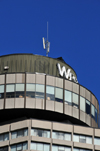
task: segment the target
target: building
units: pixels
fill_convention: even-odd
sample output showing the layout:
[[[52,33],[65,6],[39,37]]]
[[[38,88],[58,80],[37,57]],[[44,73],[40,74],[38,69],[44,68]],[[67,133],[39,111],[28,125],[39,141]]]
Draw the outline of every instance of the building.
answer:
[[[11,55],[1,56],[0,59],[0,151],[19,151],[28,150],[51,151],[100,151],[100,133],[98,116],[99,114],[99,105],[98,101],[93,93],[89,90],[78,83],[76,74],[72,67],[65,63],[65,62],[61,57],[56,59],[51,58],[37,55],[29,54],[13,54]]]

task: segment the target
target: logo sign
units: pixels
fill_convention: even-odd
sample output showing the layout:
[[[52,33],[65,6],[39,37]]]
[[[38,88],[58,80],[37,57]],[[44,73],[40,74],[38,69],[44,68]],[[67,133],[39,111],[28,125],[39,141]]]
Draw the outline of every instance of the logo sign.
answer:
[[[61,64],[57,63],[57,66],[59,73],[60,76],[75,82],[78,83],[77,78],[71,73],[71,69],[67,69],[67,72],[65,66],[62,67],[62,70],[60,65]]]

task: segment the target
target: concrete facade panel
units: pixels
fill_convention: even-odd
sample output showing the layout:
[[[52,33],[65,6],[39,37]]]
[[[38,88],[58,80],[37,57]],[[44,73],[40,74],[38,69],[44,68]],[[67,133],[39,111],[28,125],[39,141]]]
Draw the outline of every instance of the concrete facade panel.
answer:
[[[36,104],[36,100],[33,98],[26,98],[26,108],[35,108]]]
[[[10,127],[9,123],[8,125],[0,126],[0,134],[4,133],[9,132]]]
[[[85,88],[85,93],[86,99],[90,101],[91,103],[90,98],[90,92],[86,89]]]
[[[72,106],[65,104],[65,114],[68,115],[72,116],[72,108],[73,110]]]
[[[56,77],[56,79],[55,77],[56,81],[55,84],[56,82],[56,87],[64,88],[63,87],[63,79],[59,78]]]
[[[51,138],[48,138],[36,136],[32,136],[31,139],[32,141],[37,142],[47,143],[51,143]]]
[[[71,82],[67,80],[65,80],[65,89],[70,90],[68,91],[72,91],[72,82]]]
[[[85,120],[88,125],[91,126],[91,116],[86,114],[85,115]]]
[[[26,83],[35,83],[35,74],[26,74]]]
[[[0,109],[3,109],[4,107],[4,99],[0,99]]]
[[[15,98],[15,108],[24,108],[24,98]]]
[[[80,110],[80,120],[84,122],[85,124],[85,117],[86,113]]]
[[[73,113],[73,117],[77,118],[78,120],[79,118],[79,109],[78,109],[74,107],[72,109]]]
[[[53,123],[53,130],[61,131],[66,132],[70,132],[70,134],[73,130],[73,126],[68,124],[64,124],[58,123],[60,124],[56,123]]]
[[[84,143],[74,142],[73,145],[73,147],[75,147],[87,149],[93,149],[93,145],[92,144],[88,144]]]
[[[72,146],[73,143],[70,141],[61,140],[57,139],[52,139],[52,143],[58,145],[68,146]]]
[[[58,112],[63,113],[63,103],[55,102],[55,111]]]
[[[14,108],[15,103],[15,99],[13,98],[9,98],[5,100],[5,108],[7,109]]]
[[[46,85],[55,86],[55,79],[57,78],[50,76],[46,76]]]
[[[84,127],[80,126],[74,126],[74,133],[79,134],[87,135],[92,136],[93,134],[93,128]]]
[[[49,110],[54,111],[54,106],[55,102],[53,101],[46,100],[46,110]]]
[[[79,85],[78,85],[74,83],[73,82],[72,88],[73,86],[73,92],[79,94]]]
[[[84,97],[85,99],[85,88],[81,86],[80,87],[80,95]]]
[[[40,128],[41,125],[41,128],[46,129],[51,129],[51,122],[44,121],[36,120],[32,120],[32,127],[36,128]]]
[[[25,83],[25,74],[16,74],[16,83]]]
[[[36,83],[41,84],[43,84],[44,86],[45,80],[45,75],[40,74],[36,74]]]
[[[44,109],[44,99],[40,99],[36,98],[36,108],[40,109]]]
[[[7,74],[6,77],[6,83],[15,83],[15,74]]]
[[[5,75],[0,75],[0,84],[4,84],[5,82]]]
[[[19,129],[27,128],[29,125],[29,120],[26,120],[17,122],[11,124],[11,131],[13,131]]]

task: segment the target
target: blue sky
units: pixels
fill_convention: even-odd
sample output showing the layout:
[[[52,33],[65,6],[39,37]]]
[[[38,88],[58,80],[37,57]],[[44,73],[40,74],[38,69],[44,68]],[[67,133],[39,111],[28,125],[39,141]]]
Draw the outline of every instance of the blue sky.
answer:
[[[78,79],[79,83],[87,88],[93,92],[96,96],[100,103],[100,0],[0,0],[0,56],[3,55],[15,53],[30,53],[42,55],[46,55],[45,49],[43,51],[42,41],[42,37],[46,37],[47,31],[46,27],[47,25],[47,20],[49,24],[49,32],[50,50],[49,57],[56,58],[62,56],[66,63],[73,67],[77,74]]]

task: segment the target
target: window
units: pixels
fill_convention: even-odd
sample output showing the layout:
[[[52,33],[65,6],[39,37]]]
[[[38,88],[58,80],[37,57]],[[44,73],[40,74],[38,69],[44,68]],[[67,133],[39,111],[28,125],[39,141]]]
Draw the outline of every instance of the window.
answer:
[[[97,109],[95,107],[95,120],[97,124]]]
[[[28,129],[22,129],[20,130],[11,132],[11,138],[14,139],[20,137],[27,136],[28,134]]]
[[[23,98],[25,94],[23,93],[25,93],[24,90],[24,84],[16,84],[16,97],[19,98]]]
[[[46,130],[38,129],[31,129],[31,134],[32,136],[36,136],[43,137],[50,138],[50,130]]]
[[[92,137],[90,136],[80,135],[74,134],[73,137],[73,141],[75,142],[79,142],[83,143],[92,144]]]
[[[72,93],[73,95],[73,106],[77,108],[80,106],[77,104],[79,104],[78,101],[78,95],[74,93]]]
[[[35,84],[26,84],[26,97],[29,98],[35,98]]]
[[[4,98],[4,85],[0,85],[0,99]]]
[[[64,146],[52,145],[52,151],[71,151],[71,147]]]
[[[71,141],[71,134],[69,133],[61,132],[53,131],[52,134],[52,138],[57,139],[66,140]]]
[[[49,144],[41,143],[31,142],[30,147],[31,145],[30,149],[31,147],[31,150],[35,150],[44,151],[50,151],[50,145]]]
[[[28,149],[28,145],[27,142],[23,142],[25,143],[22,143],[14,145],[11,146],[11,151],[16,151],[27,150]]]
[[[73,148],[73,151],[91,151],[93,150],[85,149]]]
[[[95,108],[91,103],[91,114],[92,118],[96,119],[95,118]]]
[[[40,98],[44,99],[44,85],[36,84],[36,92],[35,96],[36,98]]]
[[[87,99],[86,102],[86,113],[90,115],[90,103]]]
[[[71,92],[66,90],[65,91],[65,103],[71,105],[72,105]]]
[[[2,147],[1,149],[0,147],[0,151],[8,151],[9,150],[8,147]]]
[[[55,101],[59,102],[63,102],[63,89],[59,88],[55,88]]]
[[[15,85],[13,84],[9,85],[11,84],[7,85],[6,86],[6,98],[14,98],[15,96]]]
[[[46,99],[49,100],[53,100],[54,102],[55,98],[54,91],[54,87],[50,86],[46,86]]]
[[[100,138],[96,137],[94,139],[94,145],[100,145]]]
[[[4,141],[9,140],[9,133],[3,133],[5,134],[0,134],[0,142]]]
[[[84,111],[85,113],[85,98],[84,98],[80,96],[80,110]]]

